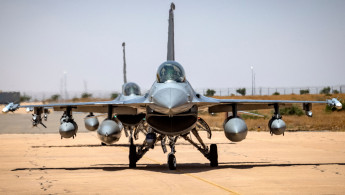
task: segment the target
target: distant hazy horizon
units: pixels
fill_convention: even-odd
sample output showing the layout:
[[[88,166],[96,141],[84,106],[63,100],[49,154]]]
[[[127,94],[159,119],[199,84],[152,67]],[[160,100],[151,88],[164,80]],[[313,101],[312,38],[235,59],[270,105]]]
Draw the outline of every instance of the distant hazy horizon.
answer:
[[[120,91],[123,83],[122,66],[122,42],[126,42],[127,74],[128,80],[139,84],[142,89],[149,89],[154,81],[158,66],[166,60],[166,53],[169,1],[113,1],[107,0],[95,1],[87,0],[61,1],[29,0],[1,0],[0,5],[0,90],[7,91],[60,92],[65,71],[68,91],[83,91],[86,83],[88,91]],[[175,32],[176,60],[183,65],[188,80],[195,89],[217,88],[251,87],[251,65],[255,69],[256,87],[294,87],[337,86],[345,84],[345,1],[321,1],[317,0],[291,1],[185,1],[173,1],[176,5],[175,16]]]

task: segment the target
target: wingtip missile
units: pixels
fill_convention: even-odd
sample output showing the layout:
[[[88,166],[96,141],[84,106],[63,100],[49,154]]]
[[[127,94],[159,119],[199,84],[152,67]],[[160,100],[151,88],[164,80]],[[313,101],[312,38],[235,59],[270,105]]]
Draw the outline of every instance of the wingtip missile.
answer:
[[[335,98],[330,99],[332,100],[327,100],[327,104],[331,107],[334,107],[339,110],[343,108],[342,103]]]

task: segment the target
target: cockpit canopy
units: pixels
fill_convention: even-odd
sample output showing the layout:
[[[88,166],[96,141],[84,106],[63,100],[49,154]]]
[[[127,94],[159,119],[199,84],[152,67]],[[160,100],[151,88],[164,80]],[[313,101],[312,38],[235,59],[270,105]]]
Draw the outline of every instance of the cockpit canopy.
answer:
[[[130,82],[123,85],[123,95],[127,96],[132,95],[141,95],[140,88],[136,83]]]
[[[185,82],[186,79],[184,70],[182,66],[178,63],[174,61],[167,61],[160,65],[157,72],[157,82],[159,83],[163,83],[167,81],[184,82]]]

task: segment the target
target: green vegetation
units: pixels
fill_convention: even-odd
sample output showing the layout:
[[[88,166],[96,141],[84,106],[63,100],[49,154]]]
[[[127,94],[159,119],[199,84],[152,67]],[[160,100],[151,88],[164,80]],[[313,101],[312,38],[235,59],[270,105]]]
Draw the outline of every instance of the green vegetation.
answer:
[[[81,98],[88,98],[92,97],[92,94],[90,93],[84,92],[81,96]]]
[[[59,94],[55,94],[51,96],[50,100],[53,101],[57,101],[60,97],[60,95]]]
[[[112,99],[116,99],[119,95],[118,93],[112,93],[110,98]]]
[[[311,93],[310,92],[309,89],[303,89],[305,90],[301,89],[300,91],[300,95],[307,94]]]
[[[331,88],[329,86],[324,88],[320,91],[320,94],[330,95]]]
[[[280,93],[276,91],[276,92],[271,95],[280,95]]]
[[[304,115],[304,111],[299,107],[295,105],[292,105],[292,107],[288,107],[279,109],[281,115],[295,115],[299,116]]]
[[[246,89],[244,88],[240,88],[235,91],[243,96],[247,95],[246,94]]]
[[[339,91],[337,90],[333,90],[333,92],[331,93],[335,94],[339,94]]]
[[[207,89],[205,96],[210,96],[208,97],[215,96],[213,95],[217,92],[215,90],[211,89]]]
[[[26,95],[25,92],[24,94],[20,96],[20,102],[25,102],[30,101],[31,97]]]

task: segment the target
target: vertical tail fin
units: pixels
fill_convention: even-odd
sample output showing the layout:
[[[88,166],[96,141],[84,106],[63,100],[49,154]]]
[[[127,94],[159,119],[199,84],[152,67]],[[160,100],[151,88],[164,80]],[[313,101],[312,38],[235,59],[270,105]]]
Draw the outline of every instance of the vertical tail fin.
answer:
[[[125,85],[127,83],[126,70],[126,65],[125,50],[125,42],[122,43],[123,49],[123,63],[124,61],[123,69],[124,83]]]
[[[174,41],[174,15],[173,10],[175,10],[175,4],[173,3],[171,3],[171,6],[169,12],[169,19],[168,36],[167,54],[167,60],[170,61],[175,61]]]

